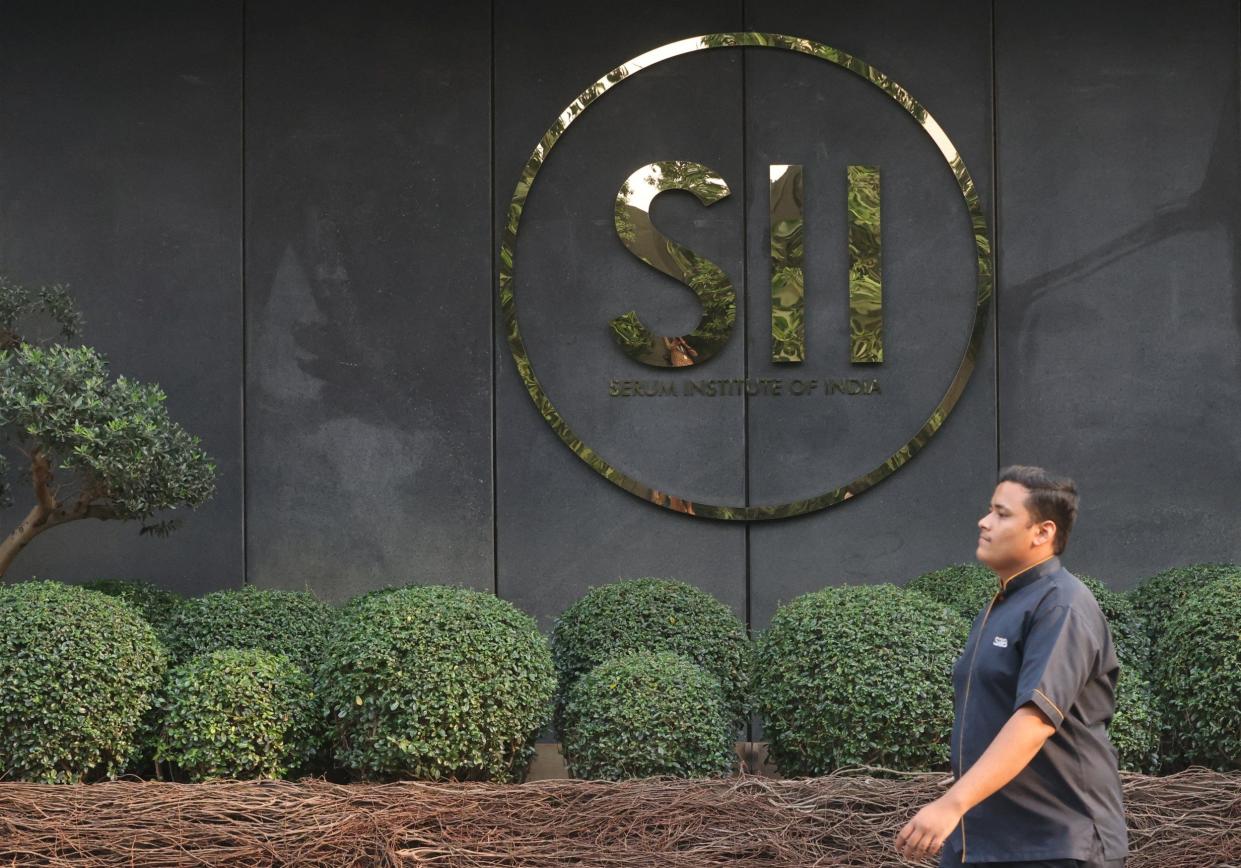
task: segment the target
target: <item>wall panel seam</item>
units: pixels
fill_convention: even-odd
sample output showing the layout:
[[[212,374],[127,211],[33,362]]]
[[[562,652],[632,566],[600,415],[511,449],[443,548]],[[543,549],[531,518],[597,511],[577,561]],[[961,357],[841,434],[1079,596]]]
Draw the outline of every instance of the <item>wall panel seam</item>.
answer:
[[[749,329],[750,315],[749,300],[748,236],[750,195],[748,165],[748,128],[747,49],[742,49],[741,54],[741,100],[742,212],[741,216],[742,236],[742,310],[744,315],[743,326],[743,376],[749,378]],[[744,602],[746,634],[752,636],[751,579],[751,522],[745,522],[743,536],[744,558]],[[743,398],[743,430],[744,504],[750,506],[750,430],[749,397],[747,393]],[[740,19],[743,31],[749,28],[749,22],[747,18],[746,0],[740,0]],[[753,719],[746,720],[746,741],[753,741]]]
[[[998,118],[999,98],[996,41],[996,0],[992,0],[990,12],[990,80],[991,97],[990,128],[991,150],[991,188],[992,282],[992,302],[991,306],[993,359],[993,417],[995,444],[995,470],[998,477],[1002,462],[1000,384],[1000,277],[1000,228],[999,224],[1000,202],[1000,176],[998,140],[999,132]]]
[[[251,582],[248,559],[249,547],[248,524],[248,507],[249,497],[247,453],[248,439],[248,329],[247,235],[248,229],[247,188],[247,154],[246,131],[247,7],[246,0],[240,0],[240,104],[239,108],[240,130],[240,263],[239,280],[241,311],[241,430],[240,457],[241,517],[241,556],[242,566],[241,585]]]
[[[495,71],[496,55],[496,32],[495,0],[489,2],[489,33],[490,39],[489,62],[489,93],[488,104],[489,126],[489,159],[490,245],[490,266],[486,284],[490,298],[490,340],[489,353],[491,358],[490,423],[489,430],[491,450],[491,463],[489,475],[491,494],[491,541],[493,594],[499,597],[498,530],[498,468],[497,369],[500,354],[496,352],[497,332],[496,328],[497,308],[496,246],[497,238],[496,228],[497,206],[495,161],[496,79]]]

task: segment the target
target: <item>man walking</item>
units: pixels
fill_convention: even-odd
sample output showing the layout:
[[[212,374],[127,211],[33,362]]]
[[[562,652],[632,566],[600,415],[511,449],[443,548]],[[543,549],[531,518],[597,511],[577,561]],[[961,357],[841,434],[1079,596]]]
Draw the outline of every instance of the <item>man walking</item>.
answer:
[[[1127,842],[1116,754],[1105,730],[1113,715],[1119,665],[1106,621],[1090,590],[1059,563],[1077,513],[1077,492],[1072,480],[1054,478],[1038,467],[1012,466],[1002,471],[987,514],[979,521],[977,559],[997,574],[1000,589],[974,622],[963,653],[953,668],[954,716],[951,753],[955,784],[942,796],[922,808],[898,834],[895,848],[908,860],[941,852],[940,865],[981,864],[1011,868],[1118,868],[1124,864]]]

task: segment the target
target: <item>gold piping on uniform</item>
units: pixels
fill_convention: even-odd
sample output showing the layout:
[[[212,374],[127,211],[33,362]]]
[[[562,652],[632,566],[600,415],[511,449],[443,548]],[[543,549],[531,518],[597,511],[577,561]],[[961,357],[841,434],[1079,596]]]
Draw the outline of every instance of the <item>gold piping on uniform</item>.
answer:
[[[1018,577],[1028,572],[1038,566],[1056,557],[1053,553],[1052,555],[1040,561],[1025,568],[1012,576],[1007,580],[1000,580],[1000,590],[1002,594],[1009,584]]]
[[[1062,722],[1067,717],[1064,713],[1044,692],[1037,688],[1034,688],[1034,691],[1044,698],[1060,716]]]

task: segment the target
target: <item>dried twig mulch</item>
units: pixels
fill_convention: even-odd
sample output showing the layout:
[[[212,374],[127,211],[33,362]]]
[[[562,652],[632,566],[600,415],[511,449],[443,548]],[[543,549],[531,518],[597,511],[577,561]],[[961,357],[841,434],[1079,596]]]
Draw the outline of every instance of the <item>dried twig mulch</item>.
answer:
[[[73,786],[0,783],[0,865],[79,866],[83,868],[217,866],[496,866],[530,868],[642,866],[713,868],[717,866],[900,866],[891,842],[906,818],[943,790],[947,780],[940,774],[877,777],[855,770],[818,778],[788,780],[752,775],[704,780],[653,778],[620,782],[548,780],[514,785],[463,783],[330,784],[321,780],[179,784],[125,781]],[[1128,868],[1241,867],[1241,777],[1193,769],[1167,777],[1123,775],[1131,845]]]

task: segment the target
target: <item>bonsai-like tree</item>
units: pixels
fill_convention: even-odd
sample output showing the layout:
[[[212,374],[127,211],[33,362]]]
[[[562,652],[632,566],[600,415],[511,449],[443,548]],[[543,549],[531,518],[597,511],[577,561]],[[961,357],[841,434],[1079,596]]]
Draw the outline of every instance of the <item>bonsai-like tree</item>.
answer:
[[[169,418],[164,402],[167,397],[157,384],[144,384],[121,377],[111,381],[105,359],[92,348],[25,340],[18,324],[39,315],[54,321],[65,340],[78,336],[82,321],[65,287],[58,285],[31,290],[0,277],[0,434],[4,444],[28,459],[35,503],[24,518],[0,543],[0,578],[6,573],[18,554],[36,537],[56,526],[84,518],[143,520],[142,534],[166,535],[182,524],[178,519],[147,523],[157,511],[202,505],[214,492],[216,466],[191,435]],[[6,458],[0,454],[0,504],[12,504]]]

